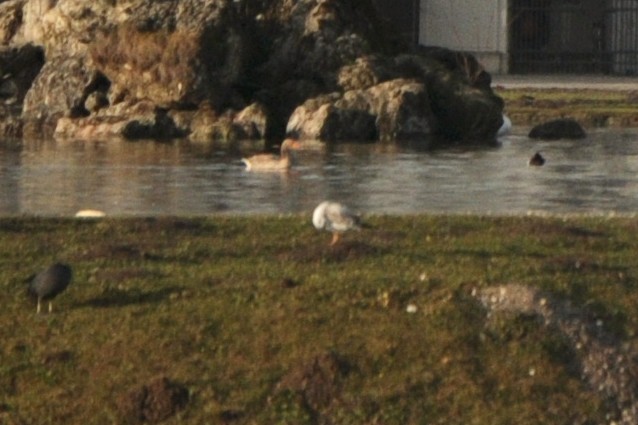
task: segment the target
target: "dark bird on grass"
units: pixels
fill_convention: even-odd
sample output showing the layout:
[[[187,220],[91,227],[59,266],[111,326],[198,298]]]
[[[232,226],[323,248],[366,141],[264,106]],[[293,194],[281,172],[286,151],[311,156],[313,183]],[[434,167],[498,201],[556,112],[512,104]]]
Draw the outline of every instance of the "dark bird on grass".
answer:
[[[529,166],[541,166],[545,164],[545,159],[541,154],[540,152],[536,152],[530,159],[528,163]]]
[[[56,263],[37,274],[31,279],[28,288],[28,293],[33,297],[37,299],[37,313],[40,313],[42,301],[48,301],[49,305],[48,313],[52,313],[52,299],[64,291],[71,282],[72,274],[72,270],[67,264]]]
[[[333,246],[338,242],[341,234],[349,230],[358,230],[364,227],[359,216],[351,211],[348,207],[338,202],[324,201],[319,204],[315,209],[313,213],[312,220],[314,227],[320,230],[325,230],[331,232],[333,236],[330,245]]]

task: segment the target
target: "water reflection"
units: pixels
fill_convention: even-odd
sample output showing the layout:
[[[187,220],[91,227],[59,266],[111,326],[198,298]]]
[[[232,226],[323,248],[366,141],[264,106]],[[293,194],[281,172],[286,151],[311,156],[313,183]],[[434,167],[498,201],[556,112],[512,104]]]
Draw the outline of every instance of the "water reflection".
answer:
[[[256,174],[245,172],[239,160],[251,147],[238,150],[205,150],[184,144],[132,143],[117,142],[101,143],[60,143],[54,141],[27,143],[21,148],[0,147],[0,214],[72,215],[78,210],[88,208],[104,210],[108,215],[203,215],[220,212],[245,214],[310,211],[319,201],[327,198],[345,201],[360,211],[393,214],[429,212],[521,214],[531,210],[560,213],[573,212],[634,212],[638,205],[638,131],[633,130],[594,131],[586,140],[541,142],[514,134],[503,140],[500,147],[491,149],[419,151],[387,145],[349,145],[298,152],[298,164],[290,174]],[[543,167],[527,167],[528,158],[540,150],[547,161]]]

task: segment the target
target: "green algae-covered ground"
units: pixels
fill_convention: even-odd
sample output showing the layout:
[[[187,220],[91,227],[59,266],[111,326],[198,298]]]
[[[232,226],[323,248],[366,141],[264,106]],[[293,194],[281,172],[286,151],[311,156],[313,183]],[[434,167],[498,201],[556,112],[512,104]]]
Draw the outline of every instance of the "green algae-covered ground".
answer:
[[[586,128],[617,128],[638,127],[638,91],[632,90],[625,91],[619,90],[585,89],[520,88],[510,88],[506,89],[496,87],[495,91],[505,102],[505,112],[510,118],[514,125],[525,126],[532,126],[557,118],[573,118]]]
[[[621,338],[631,350],[638,325],[638,219],[587,217],[377,216],[365,218],[374,228],[346,235],[338,246],[329,247],[330,234],[316,232],[306,216],[284,216],[78,220],[38,218],[0,218],[0,424],[93,424],[136,423],[145,411],[131,412],[131,393],[161,376],[187,390],[189,400],[168,411],[166,424],[474,424],[479,425],[605,423],[605,401],[580,379],[577,355],[562,338],[529,316],[488,323],[484,309],[470,296],[472,289],[506,283],[533,285],[572,301],[601,320],[606,330]],[[75,273],[71,287],[54,301],[54,313],[36,315],[34,304],[25,297],[25,278],[54,261],[69,262]]]

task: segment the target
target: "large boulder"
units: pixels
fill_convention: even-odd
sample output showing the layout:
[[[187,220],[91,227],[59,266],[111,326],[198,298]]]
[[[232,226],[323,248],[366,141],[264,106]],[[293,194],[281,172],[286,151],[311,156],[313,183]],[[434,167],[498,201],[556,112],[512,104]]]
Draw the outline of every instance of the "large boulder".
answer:
[[[434,132],[445,140],[468,143],[494,143],[496,134],[503,123],[503,100],[491,90],[491,77],[473,55],[436,47],[434,48],[419,48],[419,55],[405,55],[397,58],[405,72],[414,72],[422,76],[428,88],[432,113],[435,118],[432,123]]]
[[[365,141],[378,140],[394,140],[398,141],[417,140],[427,142],[427,137],[430,133],[430,113],[427,92],[423,84],[414,80],[396,79],[375,85],[365,90],[349,90],[341,96],[337,95],[319,97],[306,102],[294,111],[288,123],[287,132],[301,138],[335,141],[361,140]]]
[[[297,138],[330,141],[345,141],[352,140],[367,141],[376,139],[375,117],[364,108],[350,108],[345,105],[341,107],[336,105],[337,100],[330,96],[323,96],[309,100],[295,110],[291,116],[287,126],[287,132]]]
[[[85,66],[83,58],[78,56],[66,56],[58,55],[47,59],[24,99],[23,112],[23,117],[28,125],[35,125],[38,129],[54,128],[58,119],[64,116],[75,117],[87,115],[83,105],[87,95],[87,89],[96,76]],[[34,128],[34,132],[40,131]]]
[[[586,137],[586,132],[576,120],[569,118],[562,118],[542,123],[532,128],[527,136],[534,139],[552,140],[565,139],[581,139]]]
[[[489,88],[489,76],[472,56],[443,49],[399,50],[397,43],[388,41],[371,0],[276,0],[268,3],[258,0],[157,0],[92,0],[10,0],[0,4],[0,43],[16,51],[39,50],[41,62],[33,61],[7,83],[0,82],[0,92],[13,91],[27,134],[70,138],[163,138],[186,137],[194,141],[247,138],[281,138],[288,132],[306,138],[335,141],[344,140],[418,140],[427,144],[433,133],[452,141],[493,141],[501,124],[503,103]]]

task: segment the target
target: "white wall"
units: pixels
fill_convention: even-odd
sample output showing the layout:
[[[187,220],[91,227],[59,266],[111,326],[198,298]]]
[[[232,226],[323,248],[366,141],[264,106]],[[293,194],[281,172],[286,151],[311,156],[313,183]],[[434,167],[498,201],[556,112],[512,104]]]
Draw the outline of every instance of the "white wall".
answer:
[[[490,73],[507,73],[507,0],[421,0],[419,41],[421,45],[439,46],[462,51],[468,51],[475,54],[477,58]]]

